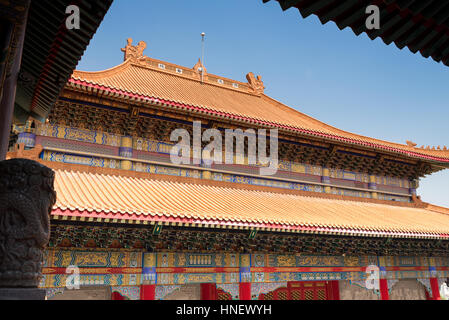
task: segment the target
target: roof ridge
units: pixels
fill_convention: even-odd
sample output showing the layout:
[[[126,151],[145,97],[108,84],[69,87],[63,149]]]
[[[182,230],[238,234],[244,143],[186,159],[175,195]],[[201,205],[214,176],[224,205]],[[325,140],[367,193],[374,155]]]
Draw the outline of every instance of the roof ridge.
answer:
[[[165,69],[159,68],[152,66],[144,65],[140,63],[131,62],[131,66],[147,69],[169,75],[182,78],[188,80],[201,83],[201,80],[194,77],[188,76],[183,74],[170,72]],[[249,90],[244,90],[240,88],[236,88],[223,85],[214,82],[208,81],[204,81],[203,84],[206,85],[211,85],[220,88],[230,90],[236,92],[253,96],[259,97],[260,95],[253,92]],[[248,87],[248,83],[245,83],[212,74],[207,75],[219,78],[225,79],[231,82],[238,82]],[[171,65],[172,66],[178,67],[178,65],[169,63],[162,60],[155,59],[147,57],[145,58],[158,62],[163,62]],[[191,68],[181,66],[181,67],[190,71],[194,72],[195,71]]]
[[[157,59],[152,57],[144,56],[145,60],[152,60],[152,61],[164,63],[168,65],[181,68],[186,69],[190,71],[195,72],[194,68],[191,68],[173,63],[163,60]],[[226,80],[234,82],[238,82],[240,84],[248,86],[248,83],[218,75],[209,73],[207,73],[208,76],[212,76]],[[140,66],[158,70],[172,74],[172,73],[167,71],[166,69],[157,69],[156,67],[142,64],[136,64]],[[173,75],[181,76],[184,74],[176,74],[176,73]],[[197,78],[193,78],[194,80],[199,81]]]
[[[424,208],[431,211],[436,212],[443,214],[449,215],[449,208],[425,202],[421,202],[427,207]]]
[[[149,61],[159,63],[194,73],[196,71],[192,68],[182,66],[162,60],[145,56],[144,59],[138,60],[132,59],[130,58],[118,65],[104,70],[94,71],[74,70],[71,76],[72,79],[85,81],[89,83],[93,82],[84,78],[86,75],[96,80],[101,78],[114,76],[129,67],[137,67],[150,70],[196,82],[202,82],[199,77],[190,76],[180,73],[171,71],[148,64]],[[229,85],[220,84],[218,81],[214,82],[207,79],[203,83],[203,84],[225,89],[240,93],[258,97],[261,95],[251,89],[251,84],[210,73],[209,72],[208,77],[216,78],[231,83],[235,83],[239,86],[237,88]]]
[[[82,74],[86,74],[90,76],[96,76],[96,75],[104,77],[106,75],[108,76],[112,76],[116,74],[120,71],[121,71],[130,65],[131,61],[132,60],[125,60],[120,64],[104,70],[94,71],[74,70],[71,76],[71,78],[78,79]],[[89,82],[91,82],[84,79],[82,80]]]
[[[260,95],[264,88],[260,76],[256,78],[251,72],[246,75],[248,82],[244,82],[213,74],[208,74],[206,69],[201,60],[201,59],[191,68],[179,65],[158,59],[149,57],[143,54],[143,52],[147,45],[145,41],[140,41],[136,46],[132,45],[132,38],[128,38],[126,47],[121,49],[124,53],[124,59],[125,61],[129,60],[134,63],[152,70],[165,71],[169,74],[180,75],[184,73],[183,71],[187,71],[192,74],[192,77],[185,77],[197,81],[207,83],[220,87],[224,87],[235,91],[242,92],[250,91],[249,94]],[[167,72],[166,66],[174,67],[175,72]],[[207,81],[209,77],[216,78],[217,82],[216,83]],[[224,85],[225,81],[233,84],[229,86]],[[158,64],[157,66],[151,64],[152,62]],[[240,86],[244,86],[244,90],[240,89]],[[218,80],[221,80],[221,84]]]

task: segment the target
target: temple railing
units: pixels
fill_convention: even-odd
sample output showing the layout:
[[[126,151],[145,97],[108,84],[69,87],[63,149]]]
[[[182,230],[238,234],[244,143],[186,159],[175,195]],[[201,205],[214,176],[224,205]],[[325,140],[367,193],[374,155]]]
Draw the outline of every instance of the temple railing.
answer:
[[[325,192],[324,188],[327,187],[331,188],[329,193],[367,198],[371,198],[372,189],[348,187],[320,182],[312,182],[304,180],[264,176],[247,173],[243,174],[233,171],[215,169],[208,167],[195,166],[191,165],[174,164],[165,162],[101,154],[64,149],[44,147],[40,157],[42,160],[86,165],[116,169],[121,168],[121,161],[127,161],[131,163],[128,169],[133,171],[189,177],[212,180],[256,185],[316,192]],[[377,190],[378,199],[389,200],[391,196],[397,201],[410,201],[411,194],[389,192]]]

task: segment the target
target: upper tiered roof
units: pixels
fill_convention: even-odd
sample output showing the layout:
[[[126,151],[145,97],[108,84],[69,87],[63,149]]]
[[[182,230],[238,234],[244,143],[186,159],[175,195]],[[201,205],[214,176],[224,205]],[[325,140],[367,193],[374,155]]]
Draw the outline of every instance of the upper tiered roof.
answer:
[[[62,219],[81,218],[131,223],[168,223],[180,226],[200,226],[243,229],[254,228],[275,231],[380,237],[427,238],[447,239],[449,235],[449,209],[436,206],[421,202],[413,203],[398,203],[378,200],[354,198],[308,192],[278,190],[274,192],[265,188],[254,189],[247,186],[236,186],[232,184],[214,181],[203,181],[196,179],[166,177],[135,172],[122,172],[118,170],[62,164],[41,161],[56,170],[55,187],[57,194],[57,200],[52,212],[53,217],[58,217]]]
[[[192,69],[147,57],[142,54],[146,44],[142,41],[136,46],[131,45],[133,40],[129,39],[128,44],[123,50],[125,54],[125,60],[122,64],[107,70],[96,72],[75,71],[69,81],[68,86],[107,96],[157,105],[189,111],[219,118],[224,118],[253,125],[274,127],[301,135],[312,136],[324,139],[330,142],[337,142],[361,146],[368,149],[400,154],[407,157],[415,158],[445,165],[449,165],[449,150],[445,147],[419,148],[413,143],[409,141],[405,144],[394,143],[364,136],[341,130],[317,120],[283,104],[276,100],[264,94],[264,86],[260,76],[255,77],[253,73],[247,73],[247,83],[240,82],[208,73],[200,60]]]

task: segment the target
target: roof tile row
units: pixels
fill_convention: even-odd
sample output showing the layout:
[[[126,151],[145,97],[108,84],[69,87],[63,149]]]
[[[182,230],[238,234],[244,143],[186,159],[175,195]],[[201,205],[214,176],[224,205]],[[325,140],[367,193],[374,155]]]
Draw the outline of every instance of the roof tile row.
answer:
[[[56,170],[55,187],[58,199],[53,209],[89,212],[89,216],[101,213],[112,216],[127,214],[150,220],[158,216],[193,219],[203,221],[257,223],[290,226],[312,227],[331,230],[343,229],[389,233],[418,233],[432,235],[449,235],[449,215],[432,210],[373,203],[309,197],[294,195],[190,183],[174,182],[131,177],[61,170]]]

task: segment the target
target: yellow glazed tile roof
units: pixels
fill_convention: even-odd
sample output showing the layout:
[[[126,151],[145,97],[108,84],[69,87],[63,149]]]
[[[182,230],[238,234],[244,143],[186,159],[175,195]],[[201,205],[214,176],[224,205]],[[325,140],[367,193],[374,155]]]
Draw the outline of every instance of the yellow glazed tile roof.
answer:
[[[84,172],[61,170],[56,170],[55,187],[58,198],[51,214],[116,219],[183,222],[198,225],[215,225],[230,226],[234,225],[265,228],[276,228],[301,231],[307,230],[320,233],[364,234],[375,236],[386,236],[446,237],[449,233],[449,215],[442,212],[404,206],[313,197],[234,188],[181,182],[155,180],[142,178]]]
[[[306,133],[326,138],[333,139],[366,146],[372,148],[384,147],[384,149],[418,157],[423,156],[429,160],[449,162],[449,151],[445,150],[417,148],[412,142],[401,144],[370,138],[341,130],[319,121],[281,103],[254,89],[250,83],[244,83],[209,74],[202,83],[194,69],[182,67],[164,62],[165,69],[157,68],[158,60],[145,57],[139,60],[128,59],[124,63],[108,70],[96,72],[75,71],[67,85],[95,92],[100,91],[104,94],[133,100],[152,99],[151,103],[163,101],[180,108],[187,106],[199,108],[203,112],[211,112],[219,117],[233,117],[238,120],[263,123],[268,123],[293,130],[297,129]],[[174,70],[181,68],[185,71],[181,75]],[[218,83],[216,79],[221,79],[223,84]],[[230,84],[237,84],[237,89]]]

